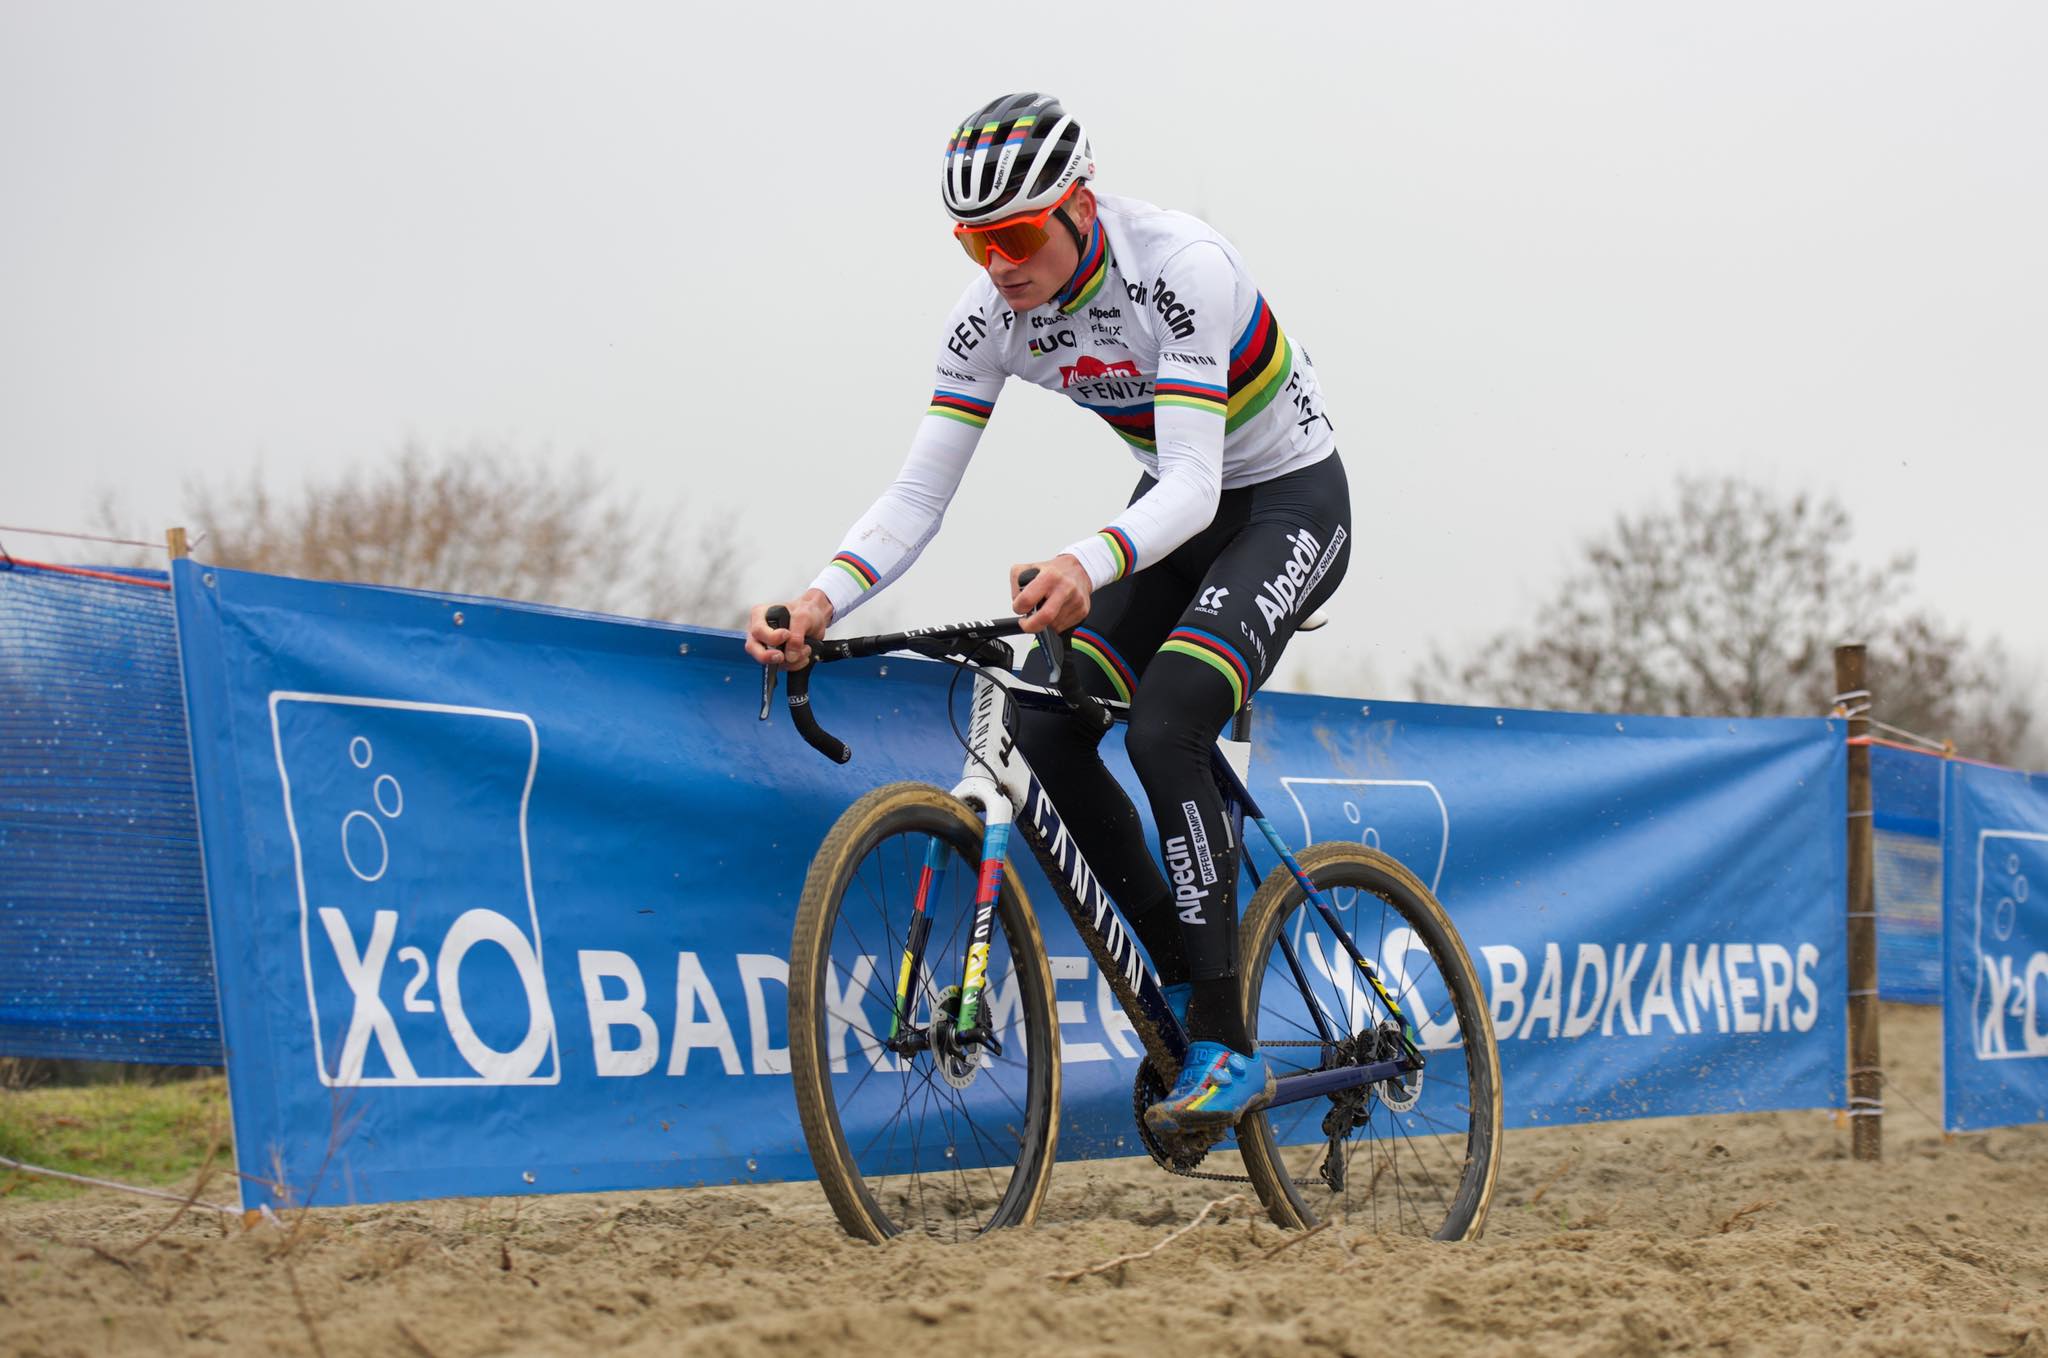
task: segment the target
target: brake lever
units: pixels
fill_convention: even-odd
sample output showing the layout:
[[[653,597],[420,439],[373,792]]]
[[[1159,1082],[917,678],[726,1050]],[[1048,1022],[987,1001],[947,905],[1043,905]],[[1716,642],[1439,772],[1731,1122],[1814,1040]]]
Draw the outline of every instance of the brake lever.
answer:
[[[759,720],[764,722],[769,720],[779,666],[763,664],[762,696]],[[771,627],[786,628],[790,625],[790,615],[786,605],[776,604],[767,609],[763,620]]]
[[[1047,658],[1050,684],[1062,694],[1070,710],[1098,733],[1105,732],[1115,723],[1108,708],[1082,688],[1080,674],[1067,666],[1066,662],[1069,657],[1068,638],[1049,627],[1037,633],[1040,646]],[[1020,589],[1029,584],[1039,573],[1035,567],[1019,574],[1018,585]]]
[[[1066,652],[1065,638],[1052,628],[1045,628],[1037,634],[1038,643],[1047,660],[1051,685],[1058,687],[1065,668]],[[1020,572],[1017,581],[1019,591],[1028,585],[1041,573],[1035,566]]]

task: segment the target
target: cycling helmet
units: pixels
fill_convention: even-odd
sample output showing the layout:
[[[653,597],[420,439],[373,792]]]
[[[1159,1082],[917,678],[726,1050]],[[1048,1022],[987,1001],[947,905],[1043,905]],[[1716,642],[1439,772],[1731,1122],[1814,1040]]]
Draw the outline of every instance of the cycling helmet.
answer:
[[[949,143],[944,164],[942,186],[946,209],[959,224],[978,226],[1045,209],[1059,202],[1078,180],[1093,178],[1095,166],[1088,138],[1080,123],[1053,96],[1027,92],[998,97],[965,119]]]

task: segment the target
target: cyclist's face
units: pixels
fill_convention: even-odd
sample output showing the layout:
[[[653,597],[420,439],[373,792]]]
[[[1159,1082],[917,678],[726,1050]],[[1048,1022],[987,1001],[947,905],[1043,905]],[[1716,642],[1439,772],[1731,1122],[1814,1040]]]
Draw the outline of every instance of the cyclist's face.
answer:
[[[1050,302],[1079,266],[1079,253],[1073,237],[1056,219],[1047,221],[1048,243],[1020,265],[990,251],[986,268],[992,283],[996,286],[1006,306],[1019,314]],[[1084,241],[1093,225],[1096,205],[1091,190],[1084,185],[1078,189],[1062,208]]]

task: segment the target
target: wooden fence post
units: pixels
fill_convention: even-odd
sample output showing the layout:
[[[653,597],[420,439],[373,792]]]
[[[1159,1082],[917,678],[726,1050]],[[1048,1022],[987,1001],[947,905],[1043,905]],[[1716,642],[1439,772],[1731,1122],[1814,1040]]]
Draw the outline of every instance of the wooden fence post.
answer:
[[[173,527],[166,530],[166,544],[169,556],[173,559],[187,558],[190,554],[186,528],[182,527]]]
[[[1873,842],[1874,838],[1869,736],[1872,699],[1866,685],[1865,646],[1859,644],[1838,646],[1834,655],[1838,706],[1847,714],[1847,883],[1846,926],[1848,993],[1847,1003],[1849,1112],[1854,1159],[1875,1161],[1882,1158],[1882,1082],[1874,892]]]

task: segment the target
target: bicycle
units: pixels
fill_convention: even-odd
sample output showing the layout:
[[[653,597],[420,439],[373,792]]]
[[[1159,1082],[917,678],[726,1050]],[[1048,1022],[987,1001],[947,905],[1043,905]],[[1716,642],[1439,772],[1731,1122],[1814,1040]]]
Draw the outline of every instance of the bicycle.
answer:
[[[1247,791],[1249,703],[1211,760],[1241,864],[1256,889],[1240,920],[1240,980],[1255,1039],[1279,1076],[1273,1104],[1242,1119],[1234,1134],[1244,1176],[1202,1168],[1227,1131],[1162,1143],[1141,1115],[1171,1084],[1189,1040],[1131,930],[1110,901],[1011,735],[1015,706],[1058,707],[1105,733],[1127,705],[1086,695],[1058,634],[1040,632],[1052,686],[1020,679],[1001,638],[1021,632],[1014,618],[813,643],[813,665],[788,673],[787,709],[803,740],[839,764],[852,752],[820,726],[809,697],[818,664],[903,651],[974,673],[963,777],[953,789],[905,781],[870,790],[841,815],[811,861],[794,927],[788,984],[791,1065],[800,1119],[821,1183],[840,1223],[853,1237],[879,1242],[907,1230],[957,1237],[1033,1221],[1048,1189],[1057,1144],[1061,1075],[1052,975],[1034,915],[1008,854],[1014,827],[1033,853],[1145,1050],[1132,1094],[1139,1139],[1155,1162],[1176,1175],[1249,1183],[1281,1227],[1310,1228],[1330,1209],[1379,1229],[1456,1241],[1480,1234],[1498,1171],[1502,1115],[1498,1058],[1483,990],[1457,931],[1424,884],[1393,858],[1360,843],[1323,842],[1295,857]],[[1242,830],[1248,818],[1278,862],[1261,879]],[[769,718],[777,669],[765,669],[761,720]],[[1358,944],[1368,928],[1377,930],[1371,957]],[[768,625],[789,625],[778,607]]]

